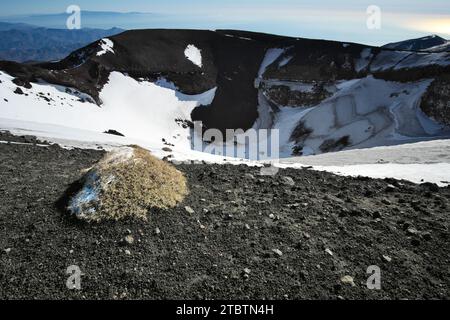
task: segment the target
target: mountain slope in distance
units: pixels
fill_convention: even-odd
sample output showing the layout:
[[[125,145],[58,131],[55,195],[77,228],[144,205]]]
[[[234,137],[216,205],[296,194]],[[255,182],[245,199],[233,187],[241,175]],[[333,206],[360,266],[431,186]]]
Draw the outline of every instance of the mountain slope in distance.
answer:
[[[399,50],[418,51],[448,51],[450,48],[449,41],[443,38],[436,35],[432,35],[430,36],[422,37],[388,44],[384,45],[383,48]]]
[[[19,62],[36,61],[45,61],[60,60],[79,48],[87,45],[99,39],[117,34],[124,31],[122,29],[114,28],[106,30],[100,29],[89,29],[85,28],[77,30],[61,29],[52,29],[34,26],[21,23],[10,23],[0,22],[0,37],[2,40],[0,43],[0,60],[7,60]]]
[[[190,152],[191,143],[195,136],[189,127],[192,121],[201,120],[206,128],[216,128],[224,132],[228,129],[280,129],[280,155],[285,158],[294,155],[310,155],[336,151],[406,143],[443,138],[450,136],[449,88],[450,54],[393,50],[348,43],[287,37],[233,30],[220,30],[216,31],[151,29],[127,31],[95,42],[70,54],[67,58],[57,62],[27,65],[10,62],[0,62],[2,73],[2,96],[0,117],[21,121],[50,122],[54,125],[99,132],[115,130],[129,138],[145,140],[161,150],[168,143],[175,152]],[[245,147],[237,144],[236,149]]]

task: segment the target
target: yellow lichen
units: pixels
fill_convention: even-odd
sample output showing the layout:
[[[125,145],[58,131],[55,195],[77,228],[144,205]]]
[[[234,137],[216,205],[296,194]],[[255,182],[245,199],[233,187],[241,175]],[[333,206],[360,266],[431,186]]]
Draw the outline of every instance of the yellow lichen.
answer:
[[[104,159],[95,167],[98,171],[99,176],[106,178],[107,184],[102,190],[99,197],[99,202],[95,213],[87,219],[92,221],[113,220],[118,220],[126,218],[133,218],[146,219],[150,208],[160,208],[164,209],[176,206],[188,193],[187,181],[183,174],[172,165],[154,157],[146,150],[133,145],[133,154],[129,157],[116,162],[111,160],[110,155],[106,155]]]

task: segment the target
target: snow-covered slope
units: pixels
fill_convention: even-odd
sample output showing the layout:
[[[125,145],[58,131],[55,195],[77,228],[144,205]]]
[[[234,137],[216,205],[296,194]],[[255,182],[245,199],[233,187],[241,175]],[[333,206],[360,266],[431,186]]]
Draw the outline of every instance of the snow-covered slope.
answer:
[[[100,95],[103,104],[99,106],[94,103],[86,101],[82,102],[83,96],[74,94],[74,89],[51,85],[46,83],[33,83],[30,89],[22,88],[23,94],[14,93],[17,86],[12,82],[13,78],[0,71],[0,95],[2,99],[0,103],[0,117],[13,120],[18,120],[65,127],[101,133],[110,130],[115,130],[129,138],[142,140],[152,145],[164,146],[163,139],[169,144],[174,144],[179,149],[190,149],[189,128],[183,127],[182,121],[189,120],[192,111],[196,106],[210,104],[214,97],[215,89],[210,90],[202,94],[196,95],[186,95],[165,87],[146,81],[139,82],[132,78],[117,72],[112,72]]]
[[[445,130],[442,126],[427,118],[418,107],[420,98],[431,81],[427,80],[410,83],[399,83],[376,79],[368,77],[350,83],[333,96],[312,109],[305,114],[293,130],[293,137],[296,143],[301,145],[303,155],[314,154],[347,148],[363,148],[401,143],[436,137],[440,135],[449,136],[450,132]]]
[[[438,117],[432,118],[422,110],[423,99],[433,86],[433,98],[427,106],[438,115],[447,114],[446,105],[450,56],[448,52],[430,53],[387,50],[352,44],[234,32],[140,30],[101,40],[76,52],[61,62],[34,66],[0,63],[0,128],[22,134],[26,132],[68,145],[87,147],[140,144],[161,157],[170,155],[179,160],[193,159],[221,162],[227,155],[261,160],[268,157],[260,150],[267,144],[278,147],[276,155],[287,160],[285,165],[299,166],[289,158],[295,155],[313,155],[344,150],[357,150],[363,152],[367,148],[391,146],[450,137],[450,126]],[[258,151],[256,155],[249,150],[256,141],[228,141],[224,148],[219,140],[206,139],[202,143],[205,152],[215,152],[216,156],[193,150],[192,142],[199,137],[190,127],[192,120],[202,120],[207,128],[256,130],[257,135],[269,129],[269,136],[257,139]],[[103,133],[110,130],[125,136],[121,137]],[[357,166],[366,164],[348,163],[343,164]],[[226,160],[238,163],[245,160]],[[326,169],[338,171],[327,165]],[[422,163],[420,156],[415,163]]]

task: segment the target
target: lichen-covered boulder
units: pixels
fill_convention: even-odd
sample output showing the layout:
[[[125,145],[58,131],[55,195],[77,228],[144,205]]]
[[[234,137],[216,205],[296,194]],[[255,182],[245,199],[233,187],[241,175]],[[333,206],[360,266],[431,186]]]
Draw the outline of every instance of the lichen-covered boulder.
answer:
[[[89,169],[80,181],[81,188],[70,198],[67,207],[68,211],[80,219],[88,221],[118,220],[125,218],[133,218],[146,219],[150,208],[171,208],[184,199],[188,192],[187,183],[183,174],[170,164],[153,157],[148,151],[136,146],[129,147],[121,147],[107,153],[96,165]]]

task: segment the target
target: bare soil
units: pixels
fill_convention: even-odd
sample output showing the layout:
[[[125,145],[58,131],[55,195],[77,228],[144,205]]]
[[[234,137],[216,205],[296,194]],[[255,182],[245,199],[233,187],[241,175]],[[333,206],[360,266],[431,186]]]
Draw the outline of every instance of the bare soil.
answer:
[[[2,133],[0,139],[24,143],[0,143],[0,299],[405,299],[450,299],[450,273],[449,226],[450,188],[439,188],[430,184],[417,185],[403,181],[342,177],[323,172],[290,169],[282,170],[275,176],[259,176],[260,169],[246,166],[191,164],[177,165],[188,179],[190,194],[180,206],[170,210],[150,210],[148,222],[127,220],[113,223],[90,224],[81,222],[61,210],[65,192],[81,175],[81,170],[92,165],[103,155],[102,151],[73,149],[68,150],[55,146],[40,146],[30,137],[21,138]],[[67,267],[75,265],[82,269],[81,290],[70,290],[66,287]],[[367,268],[373,264],[381,268],[381,290],[367,289]],[[344,276],[352,276],[354,284],[340,280]]]

